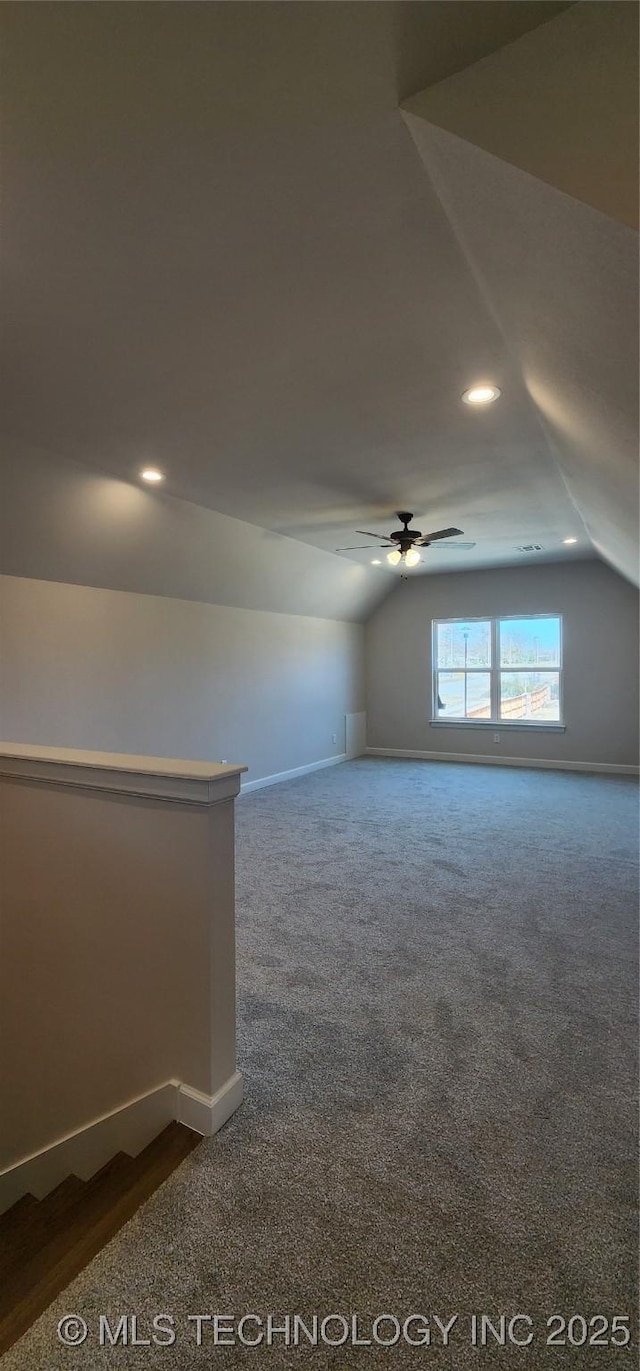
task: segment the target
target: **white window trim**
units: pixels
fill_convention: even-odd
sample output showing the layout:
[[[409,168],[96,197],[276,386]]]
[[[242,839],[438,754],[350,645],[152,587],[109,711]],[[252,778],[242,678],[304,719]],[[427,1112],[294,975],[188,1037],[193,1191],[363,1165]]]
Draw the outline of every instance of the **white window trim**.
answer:
[[[431,635],[431,661],[432,693],[430,726],[444,728],[487,729],[517,731],[563,732],[567,729],[564,721],[563,616],[559,613],[547,612],[542,614],[525,614],[483,615],[451,619],[433,619]],[[550,668],[538,668],[539,673],[555,671],[559,676],[559,721],[540,721],[504,720],[499,717],[499,686],[501,673],[511,669],[500,667],[499,624],[510,619],[539,621],[546,619],[558,620],[560,625],[560,646],[558,666]],[[490,691],[491,719],[471,720],[460,717],[444,718],[437,713],[437,692],[438,672],[437,657],[437,625],[442,624],[471,624],[477,622],[490,624],[491,644],[491,667],[467,668],[467,674],[490,674]],[[514,671],[524,669],[513,667]]]

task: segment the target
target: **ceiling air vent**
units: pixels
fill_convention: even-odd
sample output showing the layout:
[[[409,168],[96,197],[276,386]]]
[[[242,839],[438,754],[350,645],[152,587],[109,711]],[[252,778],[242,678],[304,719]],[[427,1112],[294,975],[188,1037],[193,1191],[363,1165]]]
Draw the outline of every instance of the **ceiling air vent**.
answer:
[[[520,545],[515,549],[523,553],[536,553],[544,550],[542,545],[531,543],[533,544]]]

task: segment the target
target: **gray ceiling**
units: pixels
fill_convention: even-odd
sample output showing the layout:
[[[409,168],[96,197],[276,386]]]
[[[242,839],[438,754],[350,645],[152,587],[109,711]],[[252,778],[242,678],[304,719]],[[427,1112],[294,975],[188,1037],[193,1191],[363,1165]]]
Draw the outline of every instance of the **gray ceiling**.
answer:
[[[473,553],[425,553],[426,570],[522,561],[517,545],[540,542],[548,559],[597,552],[630,577],[638,564],[633,512],[635,415],[633,232],[626,225],[634,151],[618,147],[636,64],[628,58],[634,5],[525,3],[187,3],[3,5],[3,427],[12,437],[129,479],[150,460],[167,472],[167,493],[329,551],[358,541],[356,527],[391,528],[395,508],[412,509],[423,529],[455,524],[478,544]],[[584,157],[579,184],[566,184],[571,152],[595,125],[606,153],[601,104],[609,102],[618,194],[596,202]],[[500,91],[502,115],[516,130],[506,148],[488,119],[478,120],[484,80]],[[485,376],[503,388],[500,403],[480,413],[460,403],[462,389]],[[609,42],[604,78],[579,87],[584,55],[595,50],[588,24]],[[537,126],[538,105],[529,88],[548,67],[547,124]],[[545,157],[566,135],[568,155]],[[548,89],[566,91],[556,110]],[[574,553],[561,542],[568,534],[579,539]],[[367,564],[376,551],[348,554]]]

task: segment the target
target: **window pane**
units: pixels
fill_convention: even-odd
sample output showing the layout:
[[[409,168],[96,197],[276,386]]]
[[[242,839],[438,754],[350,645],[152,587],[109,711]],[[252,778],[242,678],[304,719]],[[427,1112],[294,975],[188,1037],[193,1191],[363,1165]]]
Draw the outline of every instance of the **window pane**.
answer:
[[[560,665],[560,618],[534,618],[532,619],[504,619],[500,621],[500,666],[538,666],[551,667]]]
[[[444,718],[490,719],[491,715],[490,690],[490,673],[439,672],[437,679],[437,717]]]
[[[510,671],[500,673],[500,717],[504,720],[528,719],[542,721],[560,721],[559,689],[559,672],[544,672]]]
[[[437,656],[436,665],[440,668],[458,668],[456,669],[487,667],[491,666],[491,634],[489,621],[470,621],[469,623],[459,622],[451,623],[441,622],[437,624],[436,652]]]

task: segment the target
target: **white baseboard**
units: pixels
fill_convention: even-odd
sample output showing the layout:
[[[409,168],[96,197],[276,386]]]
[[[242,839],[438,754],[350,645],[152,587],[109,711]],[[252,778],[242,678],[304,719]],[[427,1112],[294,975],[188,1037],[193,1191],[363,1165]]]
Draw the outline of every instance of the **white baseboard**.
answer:
[[[0,1173],[0,1214],[25,1194],[30,1193],[41,1199],[71,1174],[87,1181],[119,1151],[135,1157],[174,1119],[207,1137],[216,1133],[242,1102],[242,1076],[236,1072],[213,1097],[209,1097],[177,1081],[169,1081],[17,1163]]]
[[[596,772],[634,776],[639,776],[639,767],[622,764],[529,758],[522,758],[480,754],[464,754],[386,748],[366,747],[367,755],[442,762],[448,762],[562,770],[584,772]]]
[[[243,1098],[243,1079],[241,1073],[237,1072],[211,1097],[185,1085],[179,1085],[178,1090],[178,1120],[186,1126],[204,1136],[213,1136],[240,1106]]]
[[[293,769],[251,781],[243,782],[241,786],[240,795],[268,786],[293,779],[311,772],[345,762],[348,754],[344,753]]]

